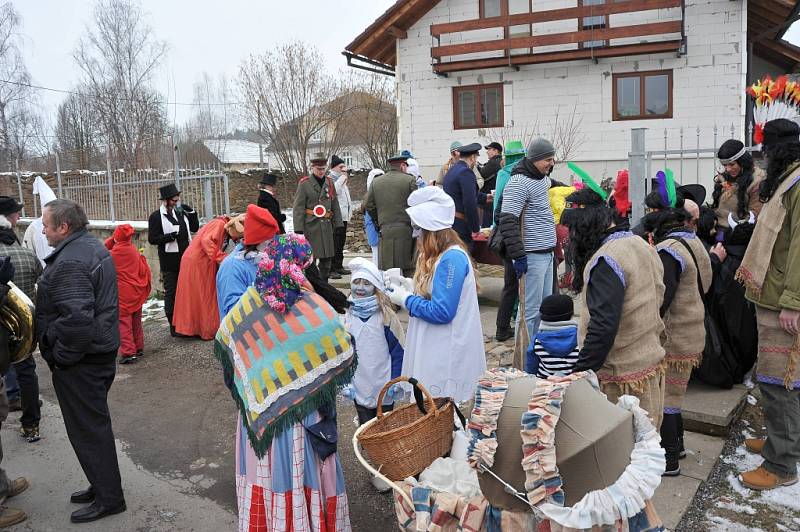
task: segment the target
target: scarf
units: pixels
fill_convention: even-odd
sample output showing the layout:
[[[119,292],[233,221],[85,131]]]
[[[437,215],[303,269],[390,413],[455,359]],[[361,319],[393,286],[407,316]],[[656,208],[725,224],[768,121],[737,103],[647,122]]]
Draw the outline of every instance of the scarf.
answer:
[[[790,176],[800,168],[800,161],[788,168],[783,175],[783,180],[772,197],[764,206],[759,216],[751,239],[739,268],[736,273],[736,279],[759,298],[770,262],[773,248],[783,224],[786,213],[786,209],[783,203],[783,195],[791,189],[798,179]]]
[[[238,408],[252,448],[259,459],[263,458],[271,445],[272,439],[302,420],[312,412],[335,400],[338,389],[351,381],[356,365],[350,336],[346,333],[333,309],[317,294],[304,291],[286,312],[280,312],[264,304],[263,294],[252,285],[224,318],[216,335],[214,352],[223,367],[225,381]]]
[[[258,265],[258,269],[254,285],[263,299],[271,309],[281,313],[287,313],[301,296],[302,286],[308,284],[304,270],[313,260],[311,247],[303,235],[283,234],[268,242],[265,252]]]
[[[166,206],[162,204],[160,208],[162,226],[162,230],[165,235],[172,233],[179,232],[181,227],[172,223],[167,217],[167,213]],[[164,248],[166,253],[179,253],[179,246],[177,239],[170,242],[166,243]],[[185,226],[189,241],[191,241],[191,232],[189,228],[188,221],[184,215],[183,219],[183,223]],[[173,210],[173,215],[178,221],[180,224],[180,219],[177,214],[177,210]]]
[[[352,302],[351,312],[356,316],[363,320],[366,320],[379,311],[379,305],[377,295],[374,294],[370,296],[351,299],[348,300]]]

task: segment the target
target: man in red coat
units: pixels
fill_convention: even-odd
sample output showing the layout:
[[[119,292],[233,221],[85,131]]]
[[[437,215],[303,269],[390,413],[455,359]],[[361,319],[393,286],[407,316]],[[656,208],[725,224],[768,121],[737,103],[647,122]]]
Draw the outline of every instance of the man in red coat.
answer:
[[[146,259],[133,245],[131,241],[134,231],[133,227],[128,224],[121,224],[115,230],[112,237],[106,240],[105,245],[109,250],[117,272],[117,280],[119,295],[120,363],[124,364],[135,362],[139,356],[143,356],[144,339],[142,327],[142,306],[149,296],[151,291],[151,272]]]

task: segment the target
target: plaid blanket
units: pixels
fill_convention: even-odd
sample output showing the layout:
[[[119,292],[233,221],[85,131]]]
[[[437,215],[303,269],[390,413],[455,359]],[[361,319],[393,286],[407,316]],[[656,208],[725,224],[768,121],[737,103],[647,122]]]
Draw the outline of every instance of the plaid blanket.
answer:
[[[338,388],[350,382],[355,368],[355,358],[349,335],[344,330],[334,311],[326,301],[316,294],[305,291],[286,314],[275,311],[265,304],[255,288],[251,286],[223,319],[215,339],[215,355],[223,366],[226,384],[241,412],[245,428],[256,455],[262,459],[273,438],[325,403],[335,400]]]

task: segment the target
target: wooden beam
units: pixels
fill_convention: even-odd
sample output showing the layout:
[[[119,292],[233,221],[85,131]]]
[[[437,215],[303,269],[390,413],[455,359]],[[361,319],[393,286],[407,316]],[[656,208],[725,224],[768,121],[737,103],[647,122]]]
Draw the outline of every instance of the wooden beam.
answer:
[[[591,29],[553,34],[522,37],[441,46],[431,48],[432,57],[437,58],[475,53],[553,45],[572,44],[589,41],[614,39],[673,33],[681,33],[682,24],[680,20],[600,29]]]
[[[763,40],[756,43],[757,46],[771,51],[782,56],[795,64],[800,63],[800,51],[796,47],[784,45],[783,43],[767,40]]]
[[[407,31],[404,30],[396,26],[392,25],[387,28],[387,33],[391,35],[397,39],[407,39]]]
[[[587,16],[596,16],[680,7],[682,3],[681,0],[630,0],[626,2],[574,7],[540,11],[515,15],[478,19],[431,25],[430,30],[432,36],[436,37],[446,34],[473,30],[503,27],[510,25],[517,25],[575,19]]]
[[[379,26],[374,29],[371,34],[364,39],[355,49],[350,51],[358,55],[362,55],[366,57],[372,57],[372,51],[370,47],[373,46],[376,41],[386,39],[387,29],[395,24],[398,20],[424,0],[409,0]]]
[[[460,61],[435,64],[433,69],[437,73],[444,73],[469,70],[473,70],[534,64],[570,61],[596,58],[641,55],[660,53],[671,53],[677,51],[681,45],[680,39],[655,43],[623,45],[595,49],[593,55],[591,49],[582,49],[534,54],[497,58]]]

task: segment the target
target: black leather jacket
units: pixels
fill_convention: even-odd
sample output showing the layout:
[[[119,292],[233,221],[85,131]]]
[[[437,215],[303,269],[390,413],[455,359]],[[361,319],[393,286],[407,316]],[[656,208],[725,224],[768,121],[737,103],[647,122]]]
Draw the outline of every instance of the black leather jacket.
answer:
[[[47,266],[38,284],[36,307],[36,328],[41,354],[51,367],[74,365],[79,362],[92,363],[114,363],[119,344],[118,307],[118,292],[115,266],[108,251],[100,241],[84,228],[69,235],[45,260]]]

